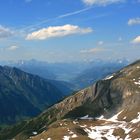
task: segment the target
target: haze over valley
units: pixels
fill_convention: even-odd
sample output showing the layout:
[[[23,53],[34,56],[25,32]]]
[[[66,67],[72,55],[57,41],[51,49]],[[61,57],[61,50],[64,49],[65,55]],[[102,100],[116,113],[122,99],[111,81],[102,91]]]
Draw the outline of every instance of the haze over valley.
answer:
[[[2,0],[0,6],[0,140],[140,140],[140,49],[140,0],[68,0]]]

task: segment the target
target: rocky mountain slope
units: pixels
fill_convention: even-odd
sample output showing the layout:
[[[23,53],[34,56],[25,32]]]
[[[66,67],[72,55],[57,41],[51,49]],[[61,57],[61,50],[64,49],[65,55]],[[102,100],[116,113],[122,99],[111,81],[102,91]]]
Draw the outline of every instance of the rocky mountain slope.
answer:
[[[46,108],[55,103],[64,97],[63,93],[54,85],[53,86],[53,82],[50,82],[44,79],[37,76],[26,73],[16,68],[13,68],[5,66],[6,67],[0,67],[0,125],[11,124],[26,118],[35,116],[41,112],[44,108]]]
[[[59,103],[51,107],[37,117],[28,121],[25,121],[14,126],[0,131],[0,139],[3,140],[14,138],[17,140],[24,140],[28,139],[37,140],[73,140],[79,140],[100,139],[104,140],[108,139],[113,140],[111,139],[117,140],[121,139],[132,140],[140,138],[140,102],[140,61],[138,61],[109,76],[104,79],[100,80],[93,85],[87,88],[82,90],[75,94],[65,99]]]

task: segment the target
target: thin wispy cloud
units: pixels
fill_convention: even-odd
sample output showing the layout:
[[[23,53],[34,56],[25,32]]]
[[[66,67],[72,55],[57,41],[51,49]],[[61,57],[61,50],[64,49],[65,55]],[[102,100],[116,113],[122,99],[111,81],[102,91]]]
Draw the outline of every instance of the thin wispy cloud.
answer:
[[[17,50],[19,47],[15,45],[8,47],[7,50],[12,51]]]
[[[47,23],[53,21],[65,18],[76,15],[83,13],[90,10],[94,8],[94,5],[106,5],[114,3],[117,3],[125,1],[126,0],[99,0],[101,1],[95,0],[83,0],[81,1],[88,5],[87,7],[79,10],[74,11],[60,15],[57,16],[52,18],[46,19],[34,24],[27,26],[21,30],[27,30],[37,28],[42,25]],[[103,17],[101,16],[96,16],[99,17]],[[33,1],[31,0],[30,0],[28,1]]]
[[[11,37],[13,35],[13,31],[10,29],[1,25],[0,26],[0,39],[7,38],[7,37]]]
[[[61,19],[72,16],[85,12],[93,8],[94,7],[89,7],[79,10],[67,13],[60,15],[59,15],[56,17],[55,17],[41,21],[35,24],[34,24],[27,26],[21,30],[26,30],[41,26],[42,25],[44,24],[58,19],[58,20]]]
[[[74,15],[79,14],[86,11],[90,10],[92,7],[89,7],[76,11],[64,14],[57,17],[58,19],[61,18],[68,17]]]
[[[92,29],[90,28],[80,28],[79,26],[67,24],[68,25],[58,26],[49,26],[51,27],[41,29],[37,31],[31,33],[27,35],[26,39],[29,40],[44,40],[50,38],[62,37],[75,34],[84,34],[92,32]]]
[[[140,17],[135,18],[129,19],[128,24],[129,26],[136,25],[140,24]]]
[[[123,2],[126,0],[82,0],[84,4],[85,3],[87,5],[91,5],[89,6],[94,5],[105,6],[111,4]]]
[[[118,39],[119,42],[123,41],[123,38],[120,36]]]
[[[106,49],[99,47],[95,47],[97,48],[87,49],[81,50],[80,53],[85,54],[90,54],[102,52]]]
[[[101,46],[105,43],[103,41],[99,41],[97,44],[100,46]]]

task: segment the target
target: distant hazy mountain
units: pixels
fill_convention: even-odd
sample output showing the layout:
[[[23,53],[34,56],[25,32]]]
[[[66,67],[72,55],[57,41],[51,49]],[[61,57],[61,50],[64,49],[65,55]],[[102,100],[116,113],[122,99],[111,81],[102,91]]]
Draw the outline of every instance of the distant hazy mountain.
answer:
[[[84,88],[92,84],[98,80],[103,78],[107,76],[108,75],[109,75],[122,68],[128,64],[128,61],[125,60],[121,61],[123,60],[119,60],[117,61],[109,61],[107,62],[103,61],[99,61],[91,62],[88,68],[80,73],[77,77],[73,79],[73,83],[76,85],[81,89],[82,88]]]
[[[26,72],[37,75],[43,78],[48,79],[54,82],[55,81],[56,81],[56,85],[62,84],[62,85],[57,87],[61,89],[60,90],[66,95],[67,95],[73,91],[82,89],[92,84],[96,81],[105,77],[110,74],[111,74],[116,71],[127,65],[129,63],[128,61],[124,59],[116,60],[111,60],[105,61],[98,59],[97,59],[93,61],[78,62],[60,63],[50,63],[43,61],[38,61],[33,59],[31,60],[22,60],[15,62],[11,61],[1,62],[4,66],[5,64],[7,65],[16,67]]]
[[[28,138],[32,140],[49,139],[55,140],[56,139],[60,140],[63,139],[75,139],[79,140],[94,139],[109,139],[114,140],[121,139],[128,140],[126,139],[138,140],[140,137],[140,75],[140,60],[134,63],[109,76],[104,79],[98,81],[94,84],[65,99],[59,103],[51,107],[37,117],[28,121],[23,122],[12,127],[0,131],[0,136],[1,140],[5,140],[13,138],[17,140],[27,140]]]
[[[51,71],[48,67],[48,63],[46,62],[41,61],[37,61],[33,59],[28,61],[26,60],[22,60],[15,62],[9,63],[10,66],[13,66],[18,68],[26,72],[34,74],[46,79],[54,79],[52,80],[56,79],[56,77],[55,73],[51,72]]]
[[[68,63],[50,63],[41,61],[33,60],[26,61],[22,60],[19,61],[15,63],[10,63],[8,64],[19,68],[23,70],[24,71],[34,74],[36,74],[44,78],[49,79],[63,81],[70,81],[79,74],[80,74],[81,71],[87,68],[87,63],[74,62]]]
[[[56,80],[61,81],[69,81],[71,80],[79,74],[85,69],[86,69],[88,64],[86,63],[77,62],[65,63],[57,63],[59,62],[53,63],[49,63],[44,61],[40,61],[32,59],[33,60],[28,60],[10,61],[0,61],[0,64],[4,66],[4,65],[13,66],[11,67],[16,67],[26,72],[38,75],[41,77],[48,79]]]
[[[28,73],[26,73],[16,68],[6,67],[8,66],[1,67],[0,65],[0,124],[9,124],[14,123],[19,120],[34,116],[38,114],[44,109],[55,103],[64,97],[64,92],[61,92],[61,88],[68,91],[68,88],[62,87],[64,86],[60,84],[59,85],[60,88],[56,88],[59,87],[55,84],[58,84],[58,83],[54,81],[50,81]]]
[[[66,81],[72,84],[74,84],[74,83],[78,85],[78,87],[84,87],[105,76],[119,69],[128,64],[128,61],[124,59],[122,60],[117,60],[113,61],[111,60],[105,61],[97,59],[93,61],[76,62],[60,63],[49,63],[44,61],[40,61],[32,59],[33,60],[21,60],[16,62],[10,61],[8,61],[0,62],[3,65],[13,66],[21,69],[26,72],[38,75],[41,77],[48,79],[56,80],[61,81]]]

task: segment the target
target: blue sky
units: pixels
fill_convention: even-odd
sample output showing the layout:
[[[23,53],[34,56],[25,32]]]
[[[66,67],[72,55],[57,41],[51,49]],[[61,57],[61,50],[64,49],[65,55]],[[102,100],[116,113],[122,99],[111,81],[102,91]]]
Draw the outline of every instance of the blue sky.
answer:
[[[140,59],[140,0],[81,0],[13,0],[1,0],[0,9],[0,60],[36,59],[51,62],[76,61],[93,60],[98,58],[107,60],[110,59],[119,59],[124,58],[132,60]]]

